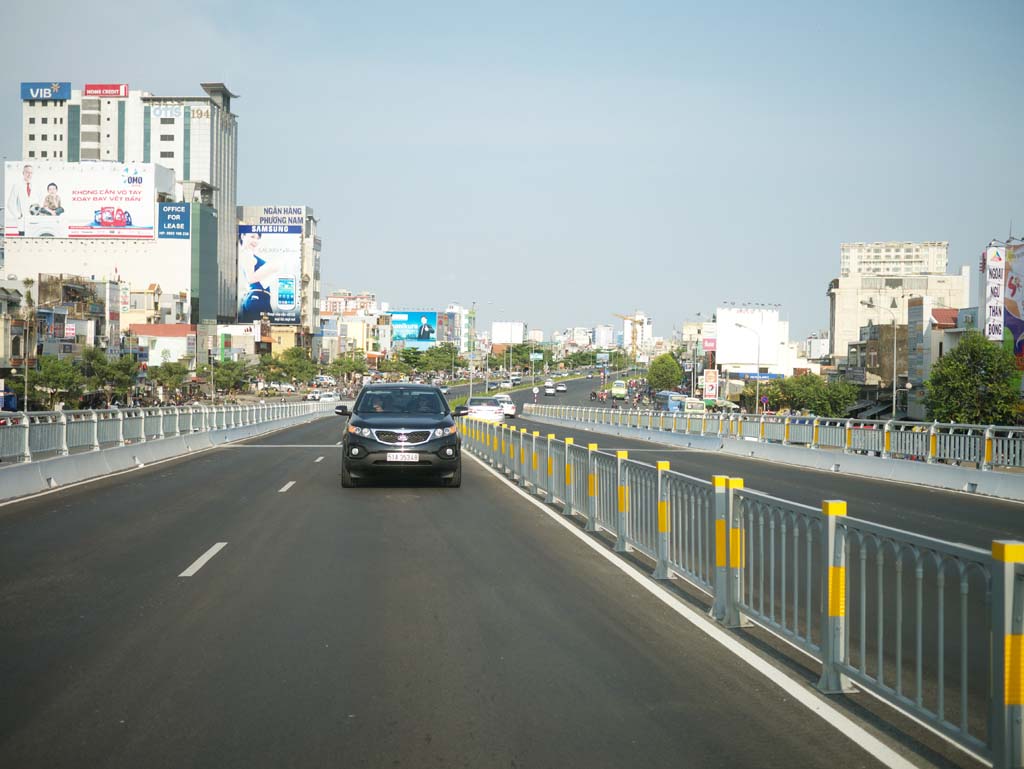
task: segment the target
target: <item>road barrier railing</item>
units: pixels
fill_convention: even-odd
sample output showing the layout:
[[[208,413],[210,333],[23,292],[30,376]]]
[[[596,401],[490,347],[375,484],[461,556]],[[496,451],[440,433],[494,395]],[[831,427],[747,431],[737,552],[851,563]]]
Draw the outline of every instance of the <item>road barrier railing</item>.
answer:
[[[835,695],[856,688],[867,691],[1000,769],[1024,764],[1024,543],[994,541],[990,551],[930,538],[848,516],[844,500],[824,500],[818,509],[745,488],[742,479],[721,475],[705,480],[673,472],[666,461],[651,465],[631,460],[625,451],[601,451],[597,445],[518,431],[527,449],[516,453],[528,492],[561,507],[562,513],[580,518],[587,531],[610,534],[616,551],[634,550],[650,559],[655,579],[682,578],[710,596],[710,616],[729,628],[754,624],[788,642],[819,662],[819,690]],[[511,427],[466,417],[463,448],[498,468],[512,456],[499,446]],[[723,429],[777,431],[786,421],[722,420]],[[594,409],[594,419],[638,419]],[[971,436],[971,432],[948,431],[946,435]],[[656,429],[663,415],[653,413]]]
[[[1024,427],[946,423],[924,423],[888,420],[831,419],[819,417],[708,413],[702,415],[673,412],[546,405],[526,403],[523,414],[589,423],[693,435],[741,439],[818,449],[827,449],[896,459],[973,466],[983,471],[1024,468]]]
[[[0,461],[30,462],[37,459],[108,448],[197,433],[272,422],[308,414],[333,412],[334,403],[304,402],[265,404],[114,409],[85,411],[76,410],[45,412],[0,412]]]

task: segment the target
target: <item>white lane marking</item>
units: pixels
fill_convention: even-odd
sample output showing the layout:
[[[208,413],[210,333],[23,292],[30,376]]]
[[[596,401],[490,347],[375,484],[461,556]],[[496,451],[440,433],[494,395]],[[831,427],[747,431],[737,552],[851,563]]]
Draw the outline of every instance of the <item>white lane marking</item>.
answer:
[[[232,445],[226,445],[222,448],[231,449],[272,449],[295,448],[313,448],[326,449],[334,448],[337,444],[236,444]]]
[[[184,571],[178,577],[190,577],[195,574],[222,549],[229,543],[226,542],[218,542],[209,549],[195,561]]]
[[[315,463],[319,463],[323,461],[325,457],[323,456],[318,456],[314,461]]]
[[[509,483],[505,478],[475,455],[464,452],[506,485],[541,510],[688,622],[776,685],[795,700],[861,747],[885,766],[897,769],[918,769],[915,765],[829,703],[810,691],[746,647],[726,631],[649,579],[553,510],[527,492]]]
[[[288,481],[283,487],[278,490],[278,493],[284,493],[288,491],[291,487],[295,485],[295,481]]]

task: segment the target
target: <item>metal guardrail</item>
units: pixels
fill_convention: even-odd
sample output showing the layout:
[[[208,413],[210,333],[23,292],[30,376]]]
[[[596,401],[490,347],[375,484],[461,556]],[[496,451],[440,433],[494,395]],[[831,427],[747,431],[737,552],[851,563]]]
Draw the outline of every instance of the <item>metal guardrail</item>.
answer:
[[[711,596],[713,618],[729,628],[754,623],[806,652],[820,664],[819,690],[836,694],[860,686],[999,768],[1024,767],[1024,543],[995,541],[988,551],[922,536],[846,516],[846,502],[826,499],[820,510],[744,488],[743,479],[715,475],[710,482],[670,471],[668,461],[650,465],[630,460],[626,451],[612,453],[508,425],[467,418],[461,421],[465,448],[532,493],[562,505],[563,515],[583,517],[587,531],[604,531],[615,537],[615,551],[637,550],[652,559],[654,578],[681,577]],[[721,419],[732,430],[761,429],[771,423]],[[668,415],[634,413],[614,418],[659,422]]]
[[[110,410],[38,412],[0,412],[0,460],[26,462],[48,456],[62,456],[81,451],[96,451],[106,448],[213,430],[264,423],[307,414],[333,412],[335,403],[300,402],[239,405],[148,408],[130,408]]]
[[[1010,427],[945,423],[928,423],[791,416],[722,414],[688,415],[672,412],[548,405],[527,403],[524,407],[524,415],[537,415],[583,422],[705,436],[753,440],[761,442],[873,455],[887,458],[945,464],[972,465],[984,471],[1024,468],[1024,427]]]

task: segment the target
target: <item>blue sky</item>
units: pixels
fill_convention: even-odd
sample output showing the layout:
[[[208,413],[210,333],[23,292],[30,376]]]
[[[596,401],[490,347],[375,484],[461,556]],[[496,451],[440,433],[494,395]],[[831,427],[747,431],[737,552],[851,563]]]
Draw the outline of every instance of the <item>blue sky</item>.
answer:
[[[83,14],[79,4],[58,0],[48,4],[43,32],[38,7],[5,8],[6,43],[0,57],[0,156],[20,155],[19,81],[126,82],[159,94],[199,93],[198,82],[219,79],[240,95],[239,203],[309,204],[321,219],[324,288],[372,289],[396,308],[476,302],[483,321],[513,317],[545,330],[615,321],[611,313],[642,309],[652,316],[659,336],[724,300],[781,303],[796,336],[828,326],[827,283],[837,274],[840,241],[893,239],[950,241],[950,269],[972,265],[989,239],[1024,232],[1024,91],[1024,2],[788,3],[583,2],[457,3],[178,3],[126,8],[107,5]]]

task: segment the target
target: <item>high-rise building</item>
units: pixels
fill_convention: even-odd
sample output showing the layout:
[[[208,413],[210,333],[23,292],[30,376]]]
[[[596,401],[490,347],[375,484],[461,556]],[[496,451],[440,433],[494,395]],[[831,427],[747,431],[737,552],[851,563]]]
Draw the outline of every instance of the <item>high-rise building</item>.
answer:
[[[607,324],[602,324],[594,327],[593,332],[593,347],[604,350],[613,347],[615,342],[614,335],[614,330],[612,326]]]
[[[861,275],[945,274],[948,266],[948,242],[943,241],[919,242],[890,241],[867,243],[840,243],[840,277],[844,278]]]
[[[217,298],[217,317],[230,318],[234,313],[237,257],[234,216],[237,186],[237,118],[231,111],[232,94],[223,83],[203,83],[204,96],[160,96],[130,88],[127,83],[91,84],[72,90],[70,82],[22,83],[23,161],[109,161],[121,163],[156,163],[173,170],[175,181],[182,186],[184,203],[201,203],[214,209],[218,259]]]
[[[491,344],[522,344],[526,337],[526,326],[524,322],[518,321],[494,321],[491,325]]]

